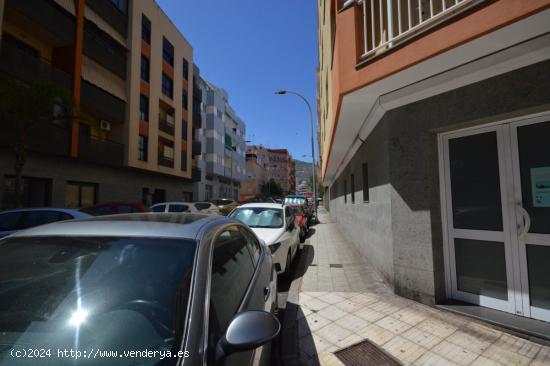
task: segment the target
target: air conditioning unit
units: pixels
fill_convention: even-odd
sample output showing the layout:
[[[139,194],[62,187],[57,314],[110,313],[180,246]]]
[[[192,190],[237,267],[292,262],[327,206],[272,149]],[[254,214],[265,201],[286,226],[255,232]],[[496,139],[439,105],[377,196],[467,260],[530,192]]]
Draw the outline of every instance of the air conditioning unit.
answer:
[[[111,126],[110,122],[103,120],[101,120],[100,123],[100,127],[102,130],[109,131],[111,130]]]

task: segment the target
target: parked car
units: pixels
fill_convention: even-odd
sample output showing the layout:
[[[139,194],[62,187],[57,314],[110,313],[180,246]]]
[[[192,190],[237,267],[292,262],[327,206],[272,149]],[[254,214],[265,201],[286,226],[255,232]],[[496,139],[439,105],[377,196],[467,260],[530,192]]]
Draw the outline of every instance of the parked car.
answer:
[[[303,242],[305,241],[309,228],[309,222],[308,218],[305,213],[304,207],[301,205],[288,205],[291,209],[294,215],[295,216],[300,229],[300,241]]]
[[[267,365],[270,359],[271,342],[280,332],[280,323],[274,315],[277,308],[276,275],[269,250],[246,225],[226,217],[197,214],[150,213],[98,217],[51,224],[21,232],[0,240],[0,303],[3,307],[0,319],[0,332],[5,349],[44,349],[74,349],[76,340],[79,350],[117,351],[153,350],[172,353],[160,362],[160,356],[138,355],[129,363],[148,365],[161,363],[165,365]],[[112,358],[91,361],[87,358],[56,357],[55,365],[120,364]],[[40,358],[26,358],[20,364],[39,365],[45,361]]]
[[[162,203],[158,203],[150,207],[151,212],[177,212],[181,213],[184,212],[191,213],[220,214],[219,210],[216,206],[211,203],[207,202],[196,202],[192,203],[186,202],[166,202]]]
[[[53,222],[88,217],[91,215],[73,209],[55,208],[23,208],[0,212],[0,238],[9,235],[18,231]]]
[[[264,240],[273,255],[273,260],[278,273],[283,273],[287,274],[293,260],[298,252],[300,240],[299,237],[300,228],[296,224],[294,216],[289,206],[272,203],[253,203],[240,206],[233,210],[228,216],[237,219],[248,225],[260,239]]]
[[[288,195],[290,196],[286,196],[284,200],[284,204],[289,205],[302,205],[304,209],[304,211],[306,215],[310,221],[311,222],[313,215],[313,209],[311,205],[310,206],[309,201],[305,196],[299,195]]]
[[[128,202],[120,201],[110,202],[99,204],[89,207],[82,208],[80,211],[87,213],[93,216],[99,216],[115,214],[132,213],[138,213],[149,212],[149,209],[139,203]]]
[[[223,199],[219,199],[211,200],[210,202],[217,206],[220,211],[221,215],[228,215],[232,210],[238,206],[240,206],[238,202],[232,199],[228,199],[224,198]]]

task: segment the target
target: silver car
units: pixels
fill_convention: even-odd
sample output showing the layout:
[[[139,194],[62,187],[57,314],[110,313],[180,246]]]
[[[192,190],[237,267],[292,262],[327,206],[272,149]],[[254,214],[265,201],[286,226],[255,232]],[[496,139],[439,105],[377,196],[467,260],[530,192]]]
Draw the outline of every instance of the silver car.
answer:
[[[276,316],[276,276],[270,252],[254,233],[239,221],[220,216],[184,214],[149,213],[105,216],[81,220],[55,223],[20,232],[0,241],[0,365],[227,365],[269,365],[271,342],[281,330]],[[28,350],[36,350],[45,357],[31,357]]]

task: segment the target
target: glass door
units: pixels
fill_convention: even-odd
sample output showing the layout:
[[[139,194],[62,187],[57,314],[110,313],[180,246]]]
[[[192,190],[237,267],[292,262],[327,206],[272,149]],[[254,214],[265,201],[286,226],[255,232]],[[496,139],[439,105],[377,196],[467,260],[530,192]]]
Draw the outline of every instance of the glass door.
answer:
[[[515,211],[517,230],[517,242],[519,258],[519,268],[521,279],[523,315],[542,320],[550,321],[550,116],[544,116],[510,124],[514,187]]]
[[[451,294],[453,298],[509,312],[516,312],[513,270],[513,251],[510,232],[509,199],[512,192],[507,179],[509,175],[509,165],[507,161],[504,126],[495,126],[443,135],[442,145],[444,176],[446,221],[447,225],[448,261],[451,283]]]

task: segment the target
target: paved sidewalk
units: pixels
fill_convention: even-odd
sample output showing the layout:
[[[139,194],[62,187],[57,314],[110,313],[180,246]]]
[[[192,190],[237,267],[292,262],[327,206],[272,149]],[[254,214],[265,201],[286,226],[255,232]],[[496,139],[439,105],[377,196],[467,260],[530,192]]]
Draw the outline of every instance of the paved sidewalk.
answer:
[[[342,365],[333,353],[368,338],[405,365],[487,365],[550,365],[550,348],[502,332],[484,323],[426,306],[395,295],[383,282],[371,266],[365,263],[353,245],[345,240],[339,231],[338,225],[332,222],[326,211],[320,210],[320,224],[315,226],[315,232],[305,245],[304,252],[310,263],[302,278],[297,315],[298,350],[301,365]]]

